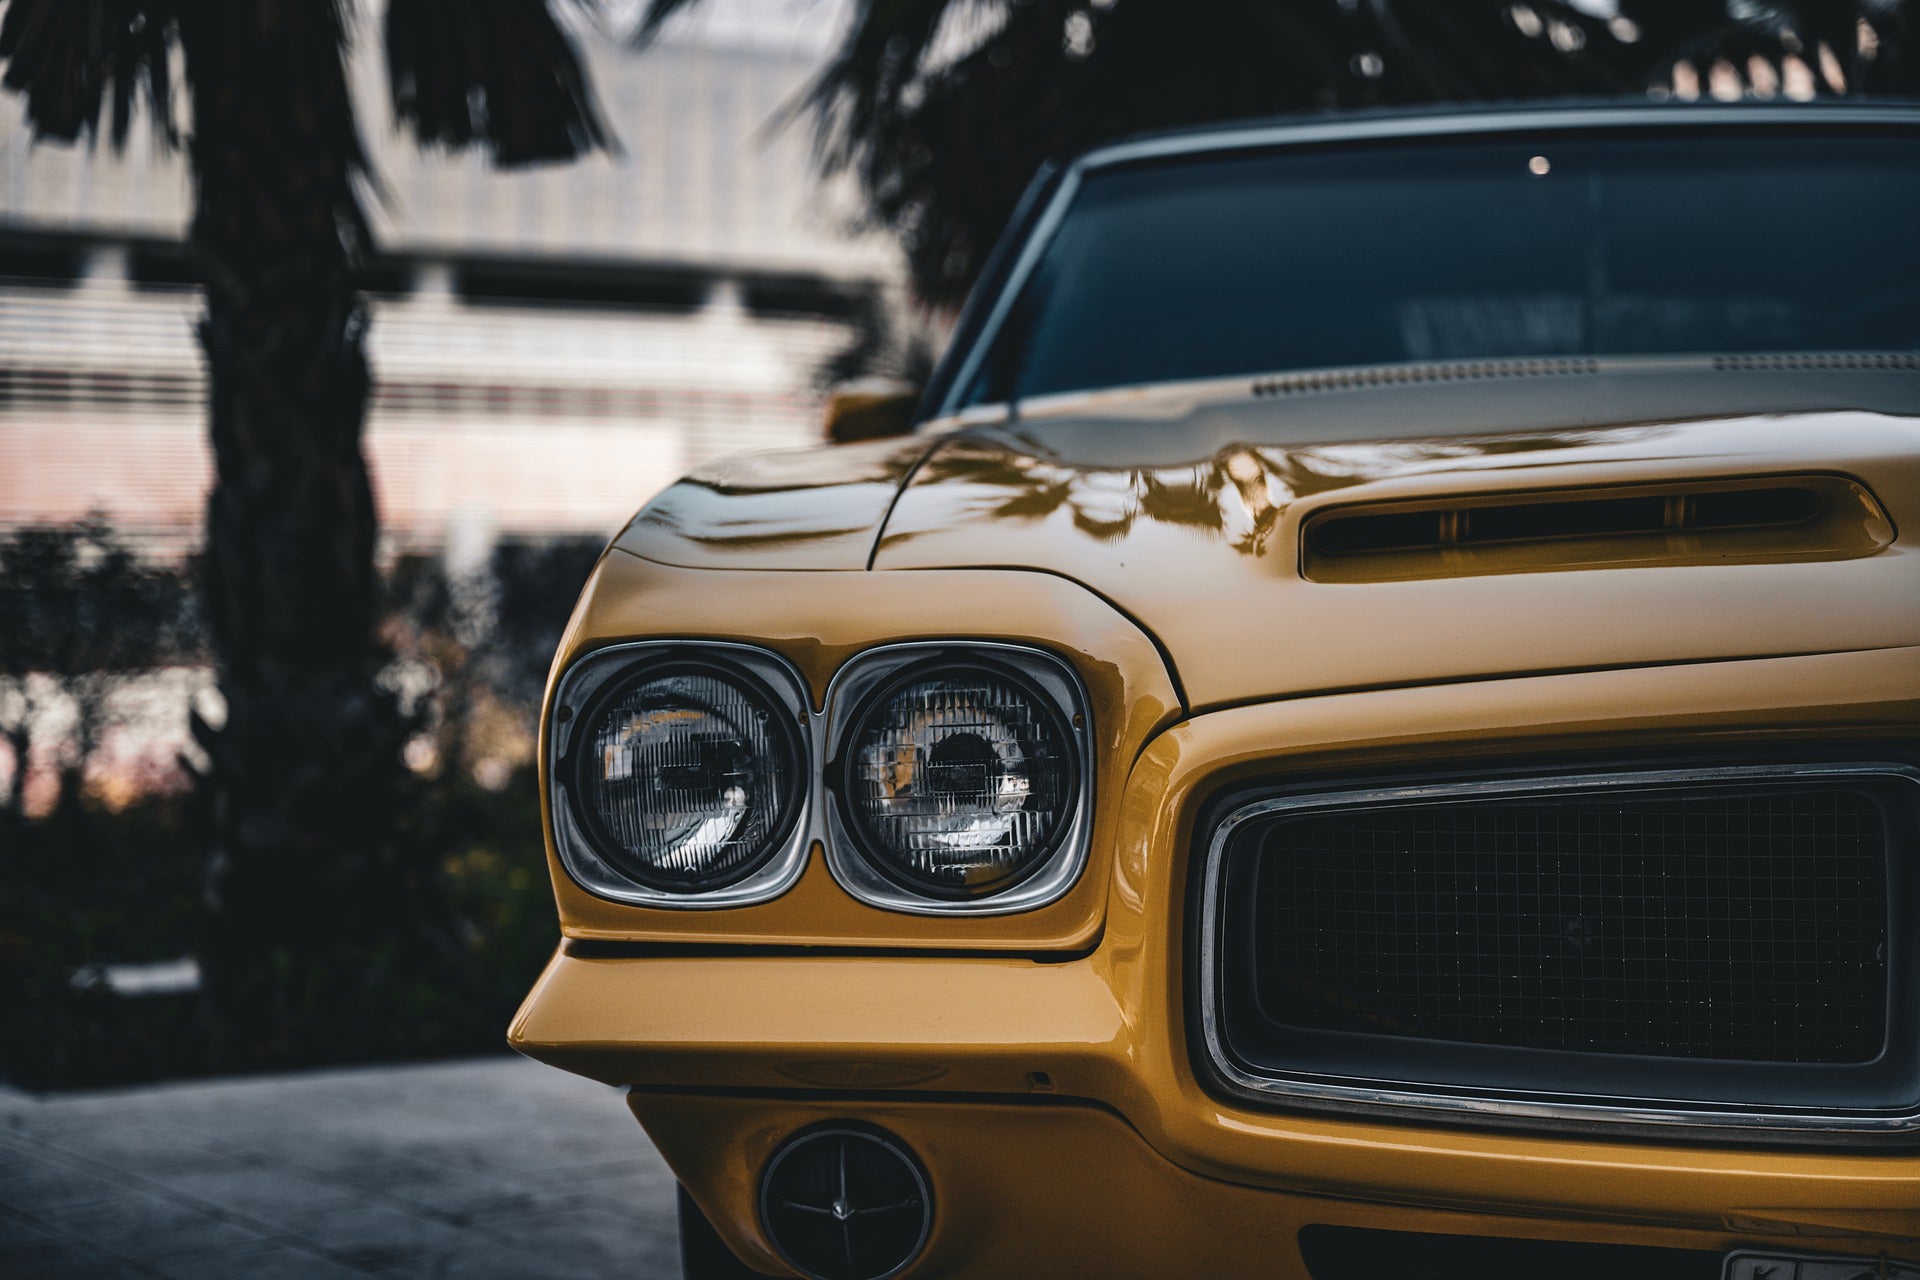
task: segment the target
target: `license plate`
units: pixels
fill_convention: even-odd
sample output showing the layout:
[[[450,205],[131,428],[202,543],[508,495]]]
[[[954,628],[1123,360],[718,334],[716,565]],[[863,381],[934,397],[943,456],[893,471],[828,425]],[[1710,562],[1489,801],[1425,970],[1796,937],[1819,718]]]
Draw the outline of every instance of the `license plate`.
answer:
[[[1920,1266],[1882,1259],[1770,1254],[1742,1251],[1727,1256],[1723,1270],[1723,1280],[1920,1280]]]

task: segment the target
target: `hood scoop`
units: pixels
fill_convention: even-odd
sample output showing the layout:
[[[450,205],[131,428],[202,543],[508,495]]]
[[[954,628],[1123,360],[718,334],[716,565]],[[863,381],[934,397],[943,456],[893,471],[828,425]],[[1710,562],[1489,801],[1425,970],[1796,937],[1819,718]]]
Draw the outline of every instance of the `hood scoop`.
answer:
[[[1377,582],[1582,568],[1843,559],[1869,555],[1893,542],[1893,526],[1876,499],[1858,482],[1843,476],[1812,475],[1455,497],[1330,508],[1307,518],[1302,529],[1301,570],[1308,580],[1333,583]]]

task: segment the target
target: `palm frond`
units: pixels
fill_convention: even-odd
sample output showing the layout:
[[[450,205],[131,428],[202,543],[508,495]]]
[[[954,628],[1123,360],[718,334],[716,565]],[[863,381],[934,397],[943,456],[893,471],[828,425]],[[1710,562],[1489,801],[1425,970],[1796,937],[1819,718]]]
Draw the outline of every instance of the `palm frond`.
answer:
[[[102,117],[111,102],[105,134],[116,147],[125,145],[137,100],[145,96],[157,128],[169,141],[173,140],[169,51],[174,16],[172,0],[12,0],[0,25],[0,57],[7,65],[0,83],[23,97],[28,123],[37,137],[67,142],[102,136]]]
[[[694,6],[699,0],[649,0],[644,15],[633,35],[634,43],[643,45],[655,38],[668,21],[680,12]]]
[[[570,159],[610,144],[577,50],[546,0],[388,0],[385,29],[389,79],[396,118],[409,126],[422,145],[460,149],[481,145],[501,167]]]

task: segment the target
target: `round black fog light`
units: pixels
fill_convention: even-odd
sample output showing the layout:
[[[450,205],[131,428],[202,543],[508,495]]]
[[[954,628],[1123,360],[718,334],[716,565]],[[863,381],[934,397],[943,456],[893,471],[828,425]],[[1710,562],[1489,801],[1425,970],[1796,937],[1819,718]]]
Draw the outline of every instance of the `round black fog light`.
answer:
[[[768,1237],[787,1263],[812,1280],[882,1280],[897,1274],[918,1257],[928,1239],[932,1218],[931,1194],[924,1173],[902,1142],[879,1129],[850,1125],[827,1125],[798,1133],[776,1152],[763,1175],[760,1213]]]

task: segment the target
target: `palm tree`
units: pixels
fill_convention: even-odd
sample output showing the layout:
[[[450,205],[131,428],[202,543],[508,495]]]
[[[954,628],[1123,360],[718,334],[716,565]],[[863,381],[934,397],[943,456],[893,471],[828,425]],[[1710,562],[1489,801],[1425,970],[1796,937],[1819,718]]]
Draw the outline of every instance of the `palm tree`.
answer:
[[[378,680],[376,517],[361,444],[369,381],[365,311],[354,276],[371,243],[359,191],[371,180],[348,86],[346,52],[356,22],[352,0],[11,0],[0,27],[5,86],[20,94],[37,139],[125,142],[140,98],[169,142],[177,104],[187,108],[186,147],[195,200],[189,239],[205,281],[204,346],[216,480],[207,505],[204,605],[226,710],[223,724],[194,726],[212,764],[201,787],[211,815],[210,895],[215,908],[202,962],[215,1006],[267,1036],[292,1036],[317,1003],[348,1008],[367,972],[352,956],[379,953],[384,965],[448,944],[449,931],[434,928],[433,852],[405,839],[404,716]],[[424,144],[486,149],[501,165],[570,158],[604,142],[576,52],[544,0],[389,0],[384,31],[396,114]]]
[[[1124,134],[1206,121],[1331,108],[1612,94],[1726,97],[1914,93],[1920,86],[1907,35],[1908,0],[853,0],[854,19],[807,98],[824,167],[857,177],[873,221],[902,240],[921,300],[944,308],[961,300],[1030,178],[1043,163]],[[700,0],[651,0],[642,39]]]

